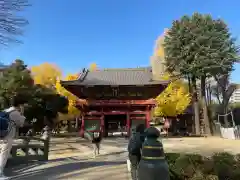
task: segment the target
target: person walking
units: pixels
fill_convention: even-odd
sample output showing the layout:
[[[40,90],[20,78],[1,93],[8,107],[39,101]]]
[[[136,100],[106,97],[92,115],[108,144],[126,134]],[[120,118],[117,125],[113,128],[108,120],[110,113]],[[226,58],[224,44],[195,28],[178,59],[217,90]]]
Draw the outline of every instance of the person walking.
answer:
[[[12,99],[12,106],[8,108],[1,112],[0,113],[0,180],[6,180],[10,178],[5,176],[4,177],[4,172],[3,172],[9,156],[11,151],[15,135],[16,135],[16,129],[23,126],[26,118],[22,115],[23,111],[22,105],[25,103],[21,97],[19,96],[14,96]]]
[[[141,159],[141,150],[144,139],[145,139],[144,134],[145,126],[143,124],[139,124],[135,129],[132,129],[132,134],[129,141],[128,146],[129,160],[131,164],[131,174],[132,180],[137,180],[137,171],[138,165]]]
[[[102,134],[100,129],[100,132],[93,132],[92,144],[93,146],[93,155],[95,159],[96,157],[96,156],[100,154],[100,146],[102,139]]]
[[[175,135],[179,136],[180,134],[181,123],[179,118],[176,118],[176,126]]]
[[[168,118],[164,118],[164,126],[163,127],[166,133],[166,137],[168,137],[168,134],[170,126],[170,120]]]

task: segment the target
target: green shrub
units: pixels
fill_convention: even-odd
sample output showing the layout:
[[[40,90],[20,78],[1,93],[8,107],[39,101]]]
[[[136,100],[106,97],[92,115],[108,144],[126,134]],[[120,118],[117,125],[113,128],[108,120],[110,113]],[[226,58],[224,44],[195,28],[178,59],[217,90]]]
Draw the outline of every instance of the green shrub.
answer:
[[[200,155],[194,154],[188,154],[170,153],[166,153],[166,159],[169,165],[170,173],[171,180],[228,180],[226,179],[233,180],[240,180],[240,155],[232,155],[228,153],[217,153],[210,157],[204,157]]]

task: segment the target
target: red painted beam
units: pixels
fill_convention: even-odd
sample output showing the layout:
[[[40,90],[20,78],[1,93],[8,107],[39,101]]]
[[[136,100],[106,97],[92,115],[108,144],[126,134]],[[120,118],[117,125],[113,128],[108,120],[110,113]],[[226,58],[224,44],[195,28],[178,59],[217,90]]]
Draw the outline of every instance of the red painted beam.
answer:
[[[127,112],[123,111],[109,111],[111,112],[106,111],[102,113],[105,115],[119,115],[117,114],[122,115],[127,114]]]
[[[150,99],[148,100],[92,100],[88,102],[90,106],[91,105],[96,105],[94,106],[99,105],[155,105],[156,103],[154,99]]]

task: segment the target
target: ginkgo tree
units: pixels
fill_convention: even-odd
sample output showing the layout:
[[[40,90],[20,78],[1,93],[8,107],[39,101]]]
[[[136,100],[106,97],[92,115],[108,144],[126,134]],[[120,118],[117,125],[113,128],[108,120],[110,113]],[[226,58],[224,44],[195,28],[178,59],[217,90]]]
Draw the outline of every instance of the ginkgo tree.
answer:
[[[73,119],[78,116],[79,116],[81,112],[80,111],[76,106],[76,102],[78,101],[78,97],[73,94],[65,89],[60,83],[60,82],[59,78],[56,83],[55,88],[58,94],[59,94],[67,98],[69,102],[68,109],[68,114],[63,114],[59,113],[59,119],[63,120],[68,119]],[[78,79],[78,75],[68,74],[65,79],[66,81]]]
[[[155,116],[170,117],[175,117],[178,115],[182,114],[189,105],[191,101],[191,97],[188,91],[188,88],[182,79],[173,79],[174,75],[166,72],[163,75],[159,76],[160,80],[166,80],[170,81],[169,85],[167,87],[162,93],[157,96],[156,101],[157,102],[156,107],[154,112]],[[169,29],[165,29],[164,34],[163,34],[157,39],[153,56],[155,56],[157,61],[162,61],[161,65],[165,65],[165,56],[164,49],[163,45],[165,36]],[[162,70],[166,69],[167,68],[162,68]]]
[[[91,63],[89,67],[89,71],[96,71],[98,68],[96,63]]]
[[[169,117],[175,117],[178,115],[183,114],[185,110],[189,105],[191,101],[191,97],[188,91],[188,89],[184,82],[181,80],[171,80],[171,75],[167,73],[163,76],[163,80],[170,80],[171,81],[168,86],[167,87],[156,99],[157,104],[154,112],[156,116]]]
[[[46,62],[36,66],[32,66],[31,69],[31,73],[33,77],[35,84],[39,84],[45,86],[45,87],[54,89],[57,79],[61,78],[62,74],[61,70],[57,65],[49,63]]]

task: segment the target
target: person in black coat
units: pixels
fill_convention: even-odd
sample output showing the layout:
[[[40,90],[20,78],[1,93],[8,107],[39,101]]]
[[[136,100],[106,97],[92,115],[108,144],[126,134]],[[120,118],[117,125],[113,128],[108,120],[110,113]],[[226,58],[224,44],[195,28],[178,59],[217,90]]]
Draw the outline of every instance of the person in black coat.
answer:
[[[143,124],[139,124],[135,129],[132,129],[132,134],[129,141],[128,146],[129,159],[131,164],[131,175],[133,180],[137,180],[137,171],[138,165],[141,159],[141,153],[142,143],[143,143],[145,138],[144,135],[145,126]]]
[[[98,155],[100,154],[100,144],[102,140],[102,135],[101,131],[99,132],[93,132],[92,134],[93,138],[92,136],[93,151],[94,158]]]

